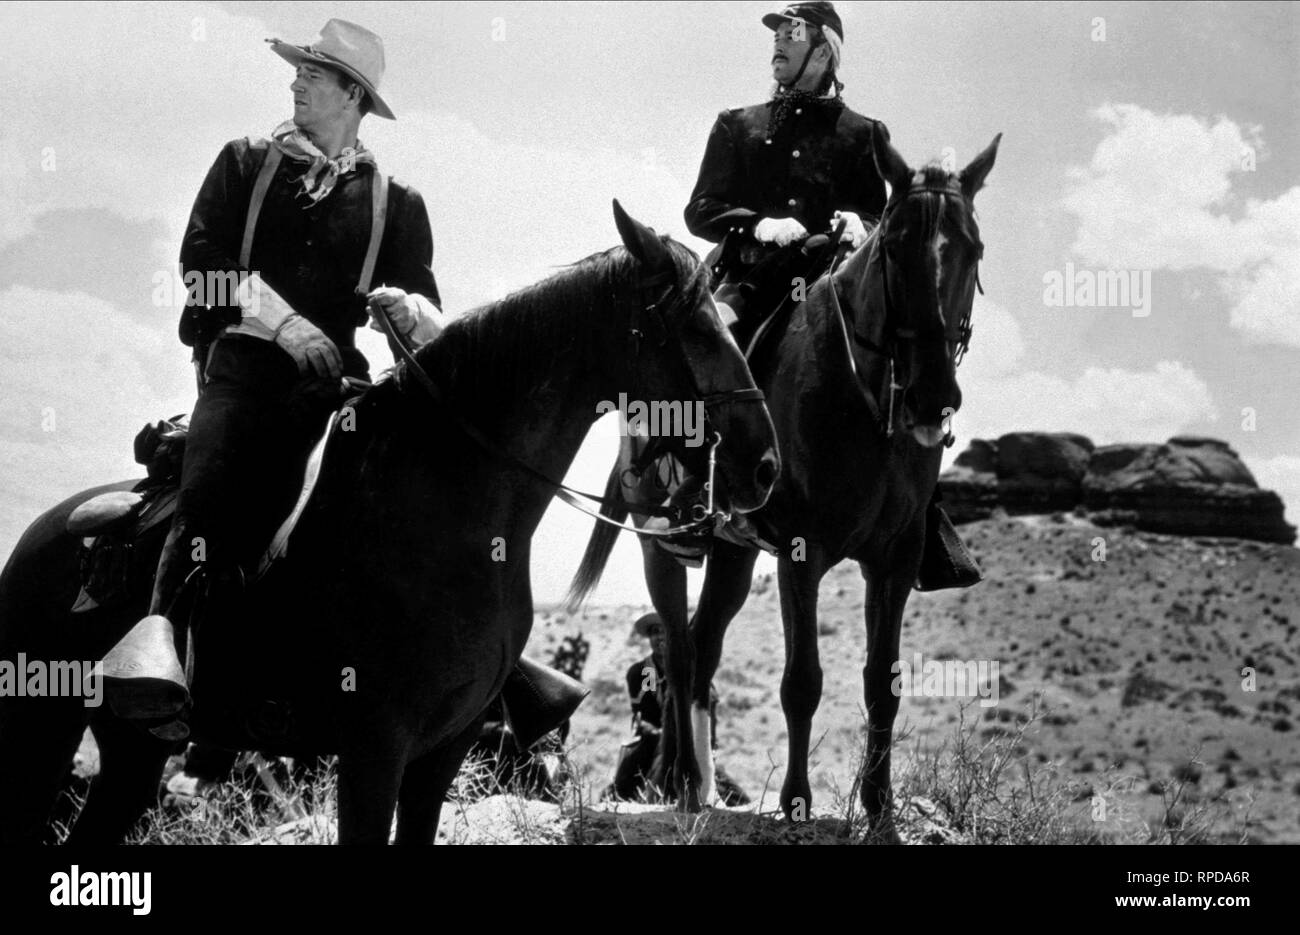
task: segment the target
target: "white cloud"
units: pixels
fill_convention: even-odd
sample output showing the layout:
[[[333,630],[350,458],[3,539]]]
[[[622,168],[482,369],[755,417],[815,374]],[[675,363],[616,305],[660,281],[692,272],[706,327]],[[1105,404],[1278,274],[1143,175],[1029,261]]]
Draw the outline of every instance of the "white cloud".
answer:
[[[0,498],[0,548],[10,545],[37,514],[80,489],[144,474],[133,461],[132,440],[143,424],[186,411],[193,403],[193,379],[184,348],[99,299],[82,294],[11,287],[0,294],[0,475],[6,480]]]
[[[48,211],[102,208],[129,220],[161,219],[169,236],[160,255],[173,258],[199,185],[224,142],[244,135],[266,135],[288,115],[290,68],[268,51],[264,38],[279,31],[258,20],[200,4],[42,5],[38,16],[4,12],[9,47],[0,61],[0,82],[7,90],[6,118],[0,129],[0,247],[31,233],[35,218]],[[426,199],[435,240],[435,271],[453,313],[536,281],[563,265],[618,242],[609,205],[617,196],[633,216],[700,249],[706,245],[684,236],[682,214],[691,189],[648,153],[590,138],[568,150],[504,142],[449,111],[403,109],[400,121],[365,120],[360,133],[384,170],[417,187]],[[76,44],[77,80],[49,81],[49,63],[65,60],[69,44]],[[122,49],[140,49],[141,37],[147,37],[148,69],[124,57]],[[53,172],[42,169],[46,154],[53,158]],[[203,39],[193,39],[201,21]]]
[[[973,333],[971,345],[959,375],[963,381],[973,375],[975,379],[1004,376],[1020,369],[1025,350],[1025,344],[1020,327],[1014,316],[1000,305],[977,293],[974,298],[972,317]]]
[[[0,144],[0,247],[30,232],[35,216],[54,209],[106,208],[130,220],[161,219],[179,240],[198,184],[216,156],[220,142],[249,133],[268,132],[272,127],[244,125],[239,119],[270,122],[285,110],[289,79],[270,83],[257,77],[274,75],[264,39],[271,34],[262,22],[199,4],[64,4],[24,7],[11,3],[4,12],[6,51],[0,59],[0,82],[6,89],[6,114]],[[130,67],[146,55],[149,67]]]
[[[610,199],[616,196],[632,216],[687,243],[681,213],[691,190],[661,165],[637,152],[607,148],[559,149],[504,142],[488,135],[464,119],[448,112],[404,112],[400,132],[395,125],[370,128],[366,141],[383,165],[420,189],[428,208],[435,241],[435,268],[441,287],[451,292],[450,311],[458,311],[457,297],[464,303],[477,303],[543,279],[562,265],[618,243]],[[659,205],[678,205],[671,216],[663,216]]]
[[[1269,458],[1243,458],[1260,487],[1277,492],[1285,504],[1288,520],[1294,524],[1300,516],[1300,456],[1280,455]]]
[[[1006,432],[1023,430],[1079,432],[1102,444],[1125,441],[1160,441],[1218,418],[1208,385],[1192,369],[1177,361],[1160,361],[1149,370],[1089,367],[1075,377],[1027,369],[1024,362],[1024,341],[1014,316],[996,304],[978,296],[974,314],[975,336],[967,359],[958,375],[963,393],[963,406],[953,425],[964,441],[974,437],[995,437]],[[945,455],[949,463],[963,446],[958,444]]]
[[[1250,342],[1300,346],[1300,185],[1271,200],[1244,199],[1232,189],[1249,149],[1259,155],[1262,145],[1258,129],[1245,129],[1223,116],[1212,123],[1190,115],[1159,115],[1132,104],[1106,104],[1095,113],[1112,131],[1098,146],[1088,167],[1071,170],[1072,184],[1063,204],[1080,219],[1074,250],[1088,262],[1119,269],[1164,269],[1175,271],[1205,268],[1220,274],[1220,285],[1234,303],[1229,321]]]

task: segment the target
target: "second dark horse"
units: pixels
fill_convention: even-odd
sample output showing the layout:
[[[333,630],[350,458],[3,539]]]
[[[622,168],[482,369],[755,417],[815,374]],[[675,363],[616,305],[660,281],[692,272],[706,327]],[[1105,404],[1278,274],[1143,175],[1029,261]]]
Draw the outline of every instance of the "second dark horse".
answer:
[[[890,791],[890,747],[899,698],[891,692],[903,613],[921,564],[926,509],[936,484],[948,419],[962,404],[955,369],[970,340],[969,324],[983,250],[972,202],[994,163],[1000,135],[959,174],[931,165],[914,172],[876,128],[872,139],[878,169],[892,193],[876,232],[833,273],[816,281],[771,341],[751,349],[750,366],[769,403],[780,442],[782,471],[767,507],[749,516],[762,538],[776,546],[786,657],[780,696],[788,727],[789,757],[780,801],[788,818],[810,818],[812,801],[807,769],[812,720],[822,692],[816,619],[819,582],[828,570],[847,558],[858,561],[866,584],[865,613],[868,649],[864,678],[868,726],[867,761],[861,780],[861,798],[877,839],[894,840]],[[641,540],[650,595],[667,628],[668,695],[674,708],[690,708],[696,717],[670,719],[676,735],[663,740],[683,807],[694,810],[712,794],[712,761],[705,718],[710,684],[719,665],[725,630],[747,598],[757,550],[715,540],[701,596],[688,630],[685,570],[651,541]],[[594,533],[570,597],[579,601],[597,581],[613,542],[603,526]],[[650,499],[654,481],[648,471],[634,489],[620,486],[628,467],[642,461],[636,440],[627,440],[607,489],[638,500]]]

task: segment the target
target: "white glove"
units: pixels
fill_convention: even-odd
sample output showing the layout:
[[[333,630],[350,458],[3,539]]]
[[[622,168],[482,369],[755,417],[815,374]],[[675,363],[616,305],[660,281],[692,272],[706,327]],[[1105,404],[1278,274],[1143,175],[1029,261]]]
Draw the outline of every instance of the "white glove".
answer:
[[[763,218],[754,226],[754,236],[758,241],[768,243],[773,242],[782,247],[786,246],[796,241],[804,239],[808,236],[808,232],[800,222],[793,218],[776,219],[770,218]]]
[[[310,370],[320,377],[329,377],[336,381],[340,379],[343,371],[341,357],[335,344],[321,330],[301,316],[295,313],[285,318],[275,333],[274,341],[293,358],[301,374],[307,375]]]
[[[843,220],[847,222],[840,242],[849,242],[855,251],[869,237],[869,232],[858,214],[851,211],[836,211],[832,217],[830,226],[833,230],[837,226],[839,221]]]
[[[409,339],[417,346],[435,338],[440,334],[444,326],[442,313],[434,304],[422,295],[409,293],[395,287],[382,286],[371,291],[367,296],[367,311],[370,315],[369,328],[383,333],[384,329],[377,316],[387,314],[396,331]]]
[[[383,286],[370,291],[367,296],[367,312],[371,315],[370,328],[383,332],[383,327],[378,321],[378,316],[386,314],[397,333],[404,336],[413,330],[419,319],[419,312],[411,296],[400,288]]]

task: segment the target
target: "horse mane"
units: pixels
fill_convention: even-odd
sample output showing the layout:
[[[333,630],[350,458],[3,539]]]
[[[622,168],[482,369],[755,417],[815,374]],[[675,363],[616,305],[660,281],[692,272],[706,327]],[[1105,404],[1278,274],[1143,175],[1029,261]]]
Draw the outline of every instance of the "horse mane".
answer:
[[[621,245],[590,255],[562,268],[549,277],[499,300],[475,308],[452,319],[438,338],[417,350],[414,358],[459,398],[479,404],[511,399],[544,382],[561,367],[576,368],[594,360],[611,329],[615,291],[638,274],[641,264]],[[692,250],[664,235],[659,238],[669,251],[681,281],[699,262]],[[405,363],[395,367],[394,382],[402,387],[408,383]]]

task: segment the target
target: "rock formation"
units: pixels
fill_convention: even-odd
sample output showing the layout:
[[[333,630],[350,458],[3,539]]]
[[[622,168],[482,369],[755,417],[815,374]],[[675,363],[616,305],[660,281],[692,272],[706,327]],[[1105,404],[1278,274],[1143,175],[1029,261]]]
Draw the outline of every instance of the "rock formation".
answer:
[[[939,480],[944,506],[957,524],[986,518],[999,508],[1011,515],[1081,510],[1099,525],[1129,524],[1141,530],[1192,536],[1223,536],[1287,544],[1294,543],[1296,530],[1283,519],[1284,506],[1278,494],[1261,489],[1230,445],[1212,438],[1177,436],[1162,444],[1119,444],[1096,447],[1084,436],[1065,433],[1014,432],[992,441],[976,438]]]

